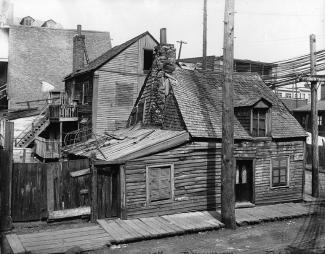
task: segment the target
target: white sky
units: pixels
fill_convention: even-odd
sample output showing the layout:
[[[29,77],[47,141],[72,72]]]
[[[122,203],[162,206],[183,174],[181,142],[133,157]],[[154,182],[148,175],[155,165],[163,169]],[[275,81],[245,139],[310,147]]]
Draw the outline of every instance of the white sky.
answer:
[[[159,41],[159,28],[167,27],[167,38],[169,43],[174,43],[178,49],[177,40],[183,40],[189,43],[182,48],[182,57],[193,57],[202,55],[202,26],[203,0],[14,0],[14,16],[21,17],[29,15],[36,19],[46,20],[53,19],[61,24],[66,28],[75,28],[77,24],[82,24],[83,29],[91,30],[110,31],[113,47],[147,30]],[[235,58],[249,59],[264,61],[276,61],[309,53],[309,35],[314,32],[317,40],[316,44],[317,50],[325,48],[325,0],[235,0]],[[208,55],[222,55],[223,31],[224,0],[208,0]]]

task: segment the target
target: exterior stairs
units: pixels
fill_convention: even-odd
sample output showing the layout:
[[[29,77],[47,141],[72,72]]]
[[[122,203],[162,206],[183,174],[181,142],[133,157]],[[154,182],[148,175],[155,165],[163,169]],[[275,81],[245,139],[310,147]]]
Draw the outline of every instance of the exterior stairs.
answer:
[[[15,147],[22,148],[26,148],[34,140],[37,136],[43,132],[50,123],[50,121],[46,113],[47,109],[47,107],[42,110],[42,111],[38,117],[33,121],[31,125],[30,125],[15,138]]]

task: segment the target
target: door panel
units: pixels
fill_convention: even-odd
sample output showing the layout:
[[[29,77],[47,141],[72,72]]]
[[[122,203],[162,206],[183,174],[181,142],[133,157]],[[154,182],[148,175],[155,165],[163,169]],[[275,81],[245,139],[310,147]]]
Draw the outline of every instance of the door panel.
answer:
[[[253,192],[253,161],[251,160],[237,160],[236,163],[236,183],[235,188],[236,202],[242,202],[247,201],[252,202]]]
[[[98,170],[97,188],[98,208],[98,217],[99,219],[103,218],[107,218],[118,217],[118,204],[119,206],[118,197],[118,170],[115,168],[105,168]]]

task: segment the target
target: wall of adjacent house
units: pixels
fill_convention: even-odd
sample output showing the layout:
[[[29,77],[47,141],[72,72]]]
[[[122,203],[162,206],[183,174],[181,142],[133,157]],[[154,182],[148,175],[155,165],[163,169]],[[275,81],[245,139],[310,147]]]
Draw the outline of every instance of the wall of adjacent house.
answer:
[[[145,80],[146,74],[143,70],[143,49],[153,49],[157,44],[149,35],[143,37],[118,55],[99,69],[97,110],[96,131],[99,134],[105,131],[111,131],[125,127],[128,118],[140,90]]]
[[[151,216],[184,212],[206,210],[214,210],[220,207],[221,199],[221,143],[193,142],[174,149],[149,156],[130,161],[125,164],[126,190],[126,202],[127,218]],[[284,202],[302,200],[304,163],[303,159],[304,141],[290,141],[284,142],[263,141],[257,142],[235,143],[235,155],[236,159],[251,158],[255,158],[254,191],[255,204],[263,204]],[[169,165],[174,165],[174,172],[173,179],[174,199],[148,203],[147,204],[146,181],[146,166]],[[290,158],[289,169],[289,187],[271,188],[270,181],[270,177],[271,157],[277,157],[280,156],[287,156]]]
[[[26,104],[15,104],[18,102],[43,99],[47,98],[48,94],[43,92],[41,82],[45,81],[55,86],[56,90],[64,90],[64,84],[62,81],[65,76],[72,72],[72,56],[73,36],[76,34],[76,30],[55,29],[39,27],[15,26],[11,26],[9,33],[9,52],[8,75],[8,86],[9,110],[14,110],[26,108]],[[86,47],[90,60],[92,60],[111,48],[110,41],[110,37],[108,32],[104,32],[82,31],[86,38]]]

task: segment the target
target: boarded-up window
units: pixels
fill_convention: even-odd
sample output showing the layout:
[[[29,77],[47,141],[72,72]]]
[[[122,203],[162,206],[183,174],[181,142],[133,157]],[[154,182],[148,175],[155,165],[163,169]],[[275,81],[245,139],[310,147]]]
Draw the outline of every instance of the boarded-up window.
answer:
[[[288,184],[288,167],[289,169],[288,161],[288,157],[281,157],[277,158],[272,158],[271,166],[272,168],[271,173],[272,187],[287,186]]]
[[[144,55],[143,70],[146,71],[150,70],[151,66],[152,66],[153,58],[153,50],[144,49]]]
[[[126,107],[133,106],[133,98],[134,88],[134,84],[126,83],[116,83],[115,98],[115,105],[121,107]]]
[[[147,188],[148,192],[147,194],[148,200],[150,202],[160,201],[163,200],[167,200],[172,198],[172,166],[170,165],[167,165],[163,166],[147,167],[147,174],[148,184]]]

